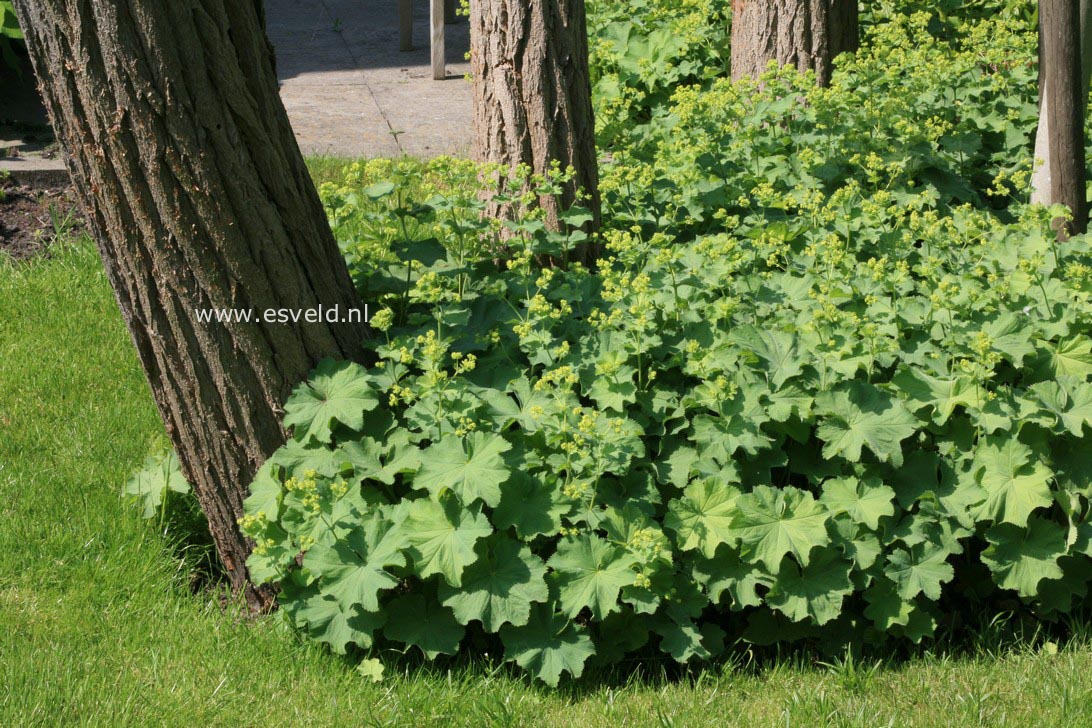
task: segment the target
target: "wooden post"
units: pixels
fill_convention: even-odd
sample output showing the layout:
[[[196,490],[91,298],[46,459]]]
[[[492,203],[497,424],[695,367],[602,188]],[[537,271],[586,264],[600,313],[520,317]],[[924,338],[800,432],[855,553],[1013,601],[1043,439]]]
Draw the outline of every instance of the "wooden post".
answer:
[[[430,0],[431,65],[434,80],[442,80],[446,77],[445,58],[445,32],[444,28],[445,12],[445,0]]]
[[[1057,221],[1059,239],[1064,240],[1071,235],[1085,232],[1088,214],[1085,185],[1085,158],[1084,109],[1087,91],[1082,83],[1079,0],[1041,0],[1039,4],[1041,56],[1040,79],[1042,101],[1048,116],[1049,133],[1050,202],[1066,204],[1072,212],[1073,220],[1064,225]]]
[[[413,15],[412,0],[398,0],[399,24],[399,51],[413,51],[412,31],[413,23]]]
[[[457,11],[457,4],[456,0],[445,0],[445,24],[453,24],[458,22]]]

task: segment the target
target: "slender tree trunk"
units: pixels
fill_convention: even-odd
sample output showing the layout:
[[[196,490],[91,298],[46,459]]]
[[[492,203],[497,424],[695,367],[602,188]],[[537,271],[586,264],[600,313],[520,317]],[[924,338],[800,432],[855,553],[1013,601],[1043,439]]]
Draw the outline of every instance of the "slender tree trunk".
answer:
[[[1056,200],[1061,201],[1055,194],[1052,170],[1057,164],[1051,152],[1051,119],[1050,104],[1051,94],[1047,91],[1050,81],[1050,76],[1047,72],[1046,45],[1043,41],[1044,34],[1041,24],[1040,31],[1040,116],[1035,138],[1034,158],[1043,162],[1035,167],[1031,182],[1031,203],[1050,205]],[[1092,73],[1092,0],[1079,0],[1079,27],[1081,66],[1080,92],[1082,113],[1087,111],[1088,90]]]
[[[479,161],[496,163],[509,170],[522,163],[541,175],[549,171],[554,162],[575,169],[574,179],[566,186],[559,199],[545,197],[539,200],[551,228],[559,229],[558,213],[575,202],[579,189],[588,196],[582,203],[592,211],[598,226],[600,206],[584,0],[475,0],[471,5],[471,56],[475,109],[475,155]],[[493,202],[486,214],[509,218],[518,212]]]
[[[793,65],[801,71],[814,70],[821,86],[829,84],[832,71],[832,60],[841,53],[856,50],[859,42],[857,0],[733,0],[731,44],[731,78],[756,77],[765,71],[771,59],[780,66]]]
[[[1056,219],[1059,239],[1065,239],[1088,228],[1088,204],[1085,200],[1084,177],[1084,109],[1088,102],[1088,66],[1081,49],[1082,25],[1090,20],[1087,2],[1083,8],[1078,0],[1041,0],[1037,7],[1040,24],[1040,128],[1036,133],[1036,157],[1041,143],[1045,152],[1045,170],[1032,179],[1032,202],[1066,204],[1074,217],[1066,226]]]
[[[858,51],[860,43],[858,0],[830,0],[828,31],[830,35],[830,51],[832,60],[843,53]]]
[[[237,528],[247,487],[258,467],[285,440],[280,424],[281,406],[292,388],[323,356],[356,357],[366,324],[204,323],[197,318],[197,309],[235,308],[261,312],[270,308],[357,307],[357,297],[280,102],[271,53],[257,10],[261,3],[224,0],[133,0],[16,0],[17,9],[54,129],[63,146],[76,190],[169,435],[201,505],[233,588],[244,592],[252,609],[270,607],[272,592],[249,585],[245,563],[250,547]]]

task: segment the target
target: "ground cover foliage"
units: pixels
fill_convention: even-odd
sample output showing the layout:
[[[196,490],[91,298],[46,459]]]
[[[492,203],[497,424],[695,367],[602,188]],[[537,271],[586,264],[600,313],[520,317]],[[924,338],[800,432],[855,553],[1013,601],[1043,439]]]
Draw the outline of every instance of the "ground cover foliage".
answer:
[[[552,234],[534,212],[506,228],[480,218],[479,170],[461,161],[355,163],[320,189],[336,234],[367,301],[378,302],[373,366],[324,361],[284,406],[292,439],[259,471],[241,525],[258,544],[249,564],[256,579],[280,582],[282,614],[295,628],[339,653],[361,654],[361,672],[378,678],[382,649],[418,650],[429,659],[466,650],[499,654],[550,685],[595,663],[663,653],[682,663],[715,659],[738,640],[762,645],[803,641],[837,653],[854,644],[900,646],[959,632],[965,622],[1010,611],[1033,620],[1063,620],[1083,609],[1092,568],[1091,475],[1086,454],[1092,417],[1092,260],[1086,238],[1055,244],[1045,211],[1025,205],[1035,113],[1034,21],[1030,3],[995,3],[972,18],[953,3],[919,13],[920,4],[873,3],[859,55],[843,58],[828,90],[793,72],[772,72],[758,84],[725,81],[720,41],[689,18],[725,11],[722,3],[631,2],[592,9],[599,129],[604,150],[605,257],[597,271],[538,264],[567,256],[584,233]],[[588,214],[577,206],[566,217],[578,227]],[[564,172],[532,183],[548,192]],[[641,22],[679,31],[656,37]]]
[[[354,669],[359,656],[334,657],[324,645],[284,631],[279,615],[244,621],[236,608],[224,608],[224,590],[193,585],[192,545],[176,519],[186,496],[169,491],[164,534],[118,500],[118,485],[147,452],[163,448],[167,438],[93,241],[83,235],[73,235],[33,260],[0,263],[0,311],[9,314],[0,332],[0,486],[0,679],[0,723],[7,725],[218,725],[237,722],[240,714],[257,724],[345,725],[488,725],[537,726],[702,725],[710,715],[745,715],[750,725],[1019,725],[1081,725],[1092,703],[1092,631],[1063,641],[1045,632],[1020,634],[1013,619],[966,631],[968,640],[953,652],[945,641],[916,649],[912,659],[872,655],[817,659],[810,651],[740,646],[718,664],[679,667],[671,657],[645,654],[602,671],[589,666],[582,677],[551,690],[498,663],[499,654],[467,651],[455,658],[426,663],[416,649],[401,659],[383,651],[384,681],[373,685]]]

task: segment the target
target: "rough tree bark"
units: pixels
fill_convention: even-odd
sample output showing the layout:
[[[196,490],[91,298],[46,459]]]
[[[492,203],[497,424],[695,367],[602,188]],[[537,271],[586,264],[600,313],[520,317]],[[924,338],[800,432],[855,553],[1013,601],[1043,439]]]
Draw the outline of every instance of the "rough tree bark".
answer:
[[[859,8],[857,0],[829,0],[828,22],[827,29],[830,36],[830,58],[832,59],[843,53],[857,51],[860,45]],[[829,69],[826,83],[829,82]]]
[[[367,327],[363,324],[201,323],[195,310],[236,308],[261,312],[268,308],[357,307],[358,299],[280,102],[270,48],[259,17],[260,3],[225,0],[133,0],[17,0],[15,4],[54,129],[65,151],[74,185],[169,435],[201,505],[232,586],[245,594],[252,610],[270,607],[272,592],[249,585],[245,563],[250,548],[236,526],[248,484],[259,466],[285,439],[280,425],[281,405],[292,388],[325,355],[356,358]]]
[[[1058,169],[1059,165],[1072,168],[1076,160],[1055,155],[1052,143],[1056,145],[1060,140],[1058,135],[1052,133],[1054,115],[1051,110],[1052,99],[1056,94],[1050,83],[1054,75],[1047,54],[1048,47],[1056,36],[1048,36],[1043,22],[1048,19],[1054,24],[1058,22],[1056,13],[1043,13],[1044,7],[1040,12],[1040,72],[1039,81],[1040,103],[1040,116],[1035,138],[1035,158],[1044,162],[1034,170],[1031,182],[1031,202],[1046,205],[1056,202],[1069,203],[1065,201],[1067,194],[1055,186],[1056,170],[1066,177],[1066,172]],[[1078,8],[1079,81],[1081,124],[1087,108],[1089,84],[1092,77],[1092,0],[1079,0]],[[1068,193],[1069,197],[1076,197],[1083,203],[1083,162],[1079,169],[1081,173],[1080,190]],[[1083,204],[1084,223],[1078,229],[1075,209],[1074,231],[1083,231],[1087,224],[1087,205]],[[1085,142],[1082,131],[1079,140],[1070,140],[1070,144],[1077,144],[1083,156]],[[1067,123],[1068,134],[1073,134],[1072,125]],[[1067,12],[1071,14],[1073,10],[1071,1]],[[1063,95],[1068,96],[1064,89],[1058,89]],[[1068,38],[1072,31],[1063,31]],[[1067,177],[1072,180],[1071,172]]]
[[[559,199],[542,197],[539,202],[546,212],[548,226],[558,229],[558,213],[573,203],[578,189],[589,196],[582,203],[592,211],[598,226],[600,206],[584,0],[475,0],[471,5],[471,58],[475,114],[475,156],[479,161],[497,163],[508,169],[524,163],[537,173],[546,173],[554,161],[575,170],[574,179],[567,185]],[[516,211],[491,203],[487,216],[511,217]]]
[[[764,71],[772,59],[779,65],[793,65],[801,71],[814,70],[821,86],[829,84],[832,70],[832,60],[841,53],[856,50],[859,42],[857,0],[733,0],[731,43],[731,74],[734,81],[744,77],[756,77]]]

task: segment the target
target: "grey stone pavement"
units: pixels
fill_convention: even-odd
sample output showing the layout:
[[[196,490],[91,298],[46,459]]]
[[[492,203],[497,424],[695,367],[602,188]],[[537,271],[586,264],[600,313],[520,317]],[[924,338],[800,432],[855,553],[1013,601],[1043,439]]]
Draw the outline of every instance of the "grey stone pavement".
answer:
[[[446,27],[447,79],[434,81],[431,76],[428,13],[430,0],[414,0],[413,51],[399,52],[398,0],[266,0],[268,34],[275,47],[281,95],[303,153],[351,157],[436,156],[442,154],[466,155],[470,149],[472,120],[471,87],[465,77],[470,67],[464,57],[469,47],[469,27],[465,17]],[[47,117],[32,83],[33,74],[27,63],[21,75],[0,73],[0,169],[8,170],[22,183],[64,185],[68,174],[48,126]]]
[[[413,51],[399,52],[398,0],[266,0],[267,30],[276,52],[281,95],[303,154],[327,154],[346,157],[467,155],[471,141],[472,114],[469,63],[464,59],[469,46],[469,26],[465,17],[446,27],[447,79],[431,79],[428,12],[430,0],[414,0]]]

